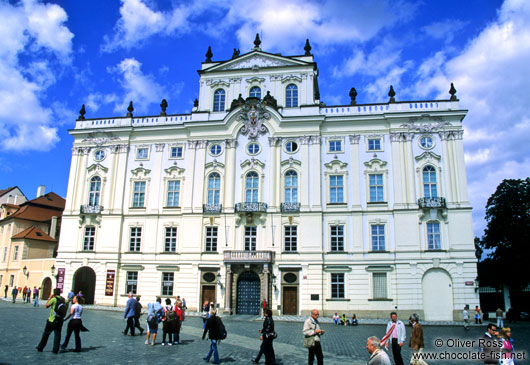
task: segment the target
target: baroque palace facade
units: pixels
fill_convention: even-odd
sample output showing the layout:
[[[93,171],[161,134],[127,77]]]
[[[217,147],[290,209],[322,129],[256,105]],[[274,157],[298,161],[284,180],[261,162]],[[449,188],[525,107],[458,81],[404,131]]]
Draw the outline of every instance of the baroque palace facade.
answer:
[[[224,313],[258,313],[264,301],[278,314],[306,314],[315,307],[325,313],[356,313],[362,317],[388,317],[388,311],[417,312],[429,321],[458,319],[465,304],[478,305],[471,211],[468,195],[464,160],[462,123],[467,111],[460,108],[453,86],[448,100],[398,102],[391,87],[387,103],[357,105],[355,88],[350,91],[351,105],[327,106],[319,101],[318,70],[307,41],[304,55],[287,57],[262,51],[258,37],[251,52],[241,55],[237,50],[229,61],[212,61],[210,49],[200,71],[200,94],[190,114],[166,115],[167,102],[162,100],[160,116],[134,116],[132,102],[126,117],[86,119],[84,108],[70,133],[74,140],[69,182],[56,265],[66,289],[83,290],[89,301],[109,305],[124,304],[129,290],[152,302],[155,296],[185,298],[190,311],[201,307],[202,301],[213,301]]]

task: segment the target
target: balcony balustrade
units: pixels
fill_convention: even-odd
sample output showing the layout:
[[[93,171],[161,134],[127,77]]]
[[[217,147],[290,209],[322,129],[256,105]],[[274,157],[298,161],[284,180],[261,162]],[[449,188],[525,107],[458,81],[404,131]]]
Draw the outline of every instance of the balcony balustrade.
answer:
[[[217,214],[221,213],[222,209],[222,204],[203,204],[203,213],[208,214]]]
[[[242,202],[244,203],[239,203],[235,204],[235,212],[253,213],[257,212],[262,213],[266,212],[268,207],[266,203],[260,202]]]
[[[426,208],[446,208],[446,202],[445,198],[437,197],[435,198],[422,198],[418,199],[418,204],[421,209]]]
[[[300,212],[300,208],[301,204],[299,203],[281,203],[281,212],[286,213],[296,213]]]
[[[273,262],[274,256],[274,252],[270,251],[249,251],[236,250],[232,251],[224,251],[224,261],[232,263],[269,263]]]
[[[103,211],[104,207],[100,205],[81,205],[80,210],[81,214],[99,214]]]

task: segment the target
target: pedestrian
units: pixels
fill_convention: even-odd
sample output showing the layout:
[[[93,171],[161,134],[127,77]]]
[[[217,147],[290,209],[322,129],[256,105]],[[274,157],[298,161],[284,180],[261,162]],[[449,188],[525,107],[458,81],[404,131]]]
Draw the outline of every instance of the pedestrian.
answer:
[[[303,327],[304,341],[304,345],[308,350],[308,365],[313,365],[315,355],[316,356],[318,365],[323,365],[323,355],[320,341],[321,341],[320,337],[326,332],[320,329],[320,326],[318,321],[319,313],[317,309],[313,309],[309,318],[305,322]]]
[[[5,285],[5,290],[4,288],[5,294],[4,298],[7,298],[8,289],[8,285]]]
[[[208,301],[205,301],[203,304],[202,310],[201,317],[203,321],[203,329],[205,328],[207,319],[208,319],[209,315],[210,306]]]
[[[68,345],[71,334],[74,332],[75,336],[75,348],[74,352],[81,352],[81,344],[80,331],[86,331],[82,323],[82,318],[81,320],[83,309],[82,304],[84,303],[84,299],[82,297],[74,296],[72,300],[73,305],[70,307],[70,311],[68,315],[64,320],[66,321],[68,318],[72,317],[68,324],[67,329],[67,333],[64,341],[60,348],[65,351]]]
[[[163,309],[161,303],[161,298],[157,296],[155,303],[148,303],[147,327],[148,326],[146,339],[145,343],[146,345],[150,343],[154,347],[158,328],[158,324],[161,320]],[[151,342],[148,341],[151,334]]]
[[[475,324],[482,324],[482,314],[481,310],[478,305],[475,308],[475,313],[474,317],[475,321]]]
[[[498,357],[496,354],[500,351],[497,340],[498,334],[498,330],[496,325],[492,323],[488,323],[487,330],[479,343],[482,345],[481,350],[484,354],[484,364],[498,364]]]
[[[18,294],[18,290],[17,287],[13,287],[11,294],[12,294],[13,302],[14,303],[16,302],[16,298]]]
[[[262,329],[259,330],[260,335],[261,333],[260,340],[262,341],[258,355],[252,362],[258,363],[261,356],[264,353],[266,361],[265,364],[268,365],[275,365],[275,355],[273,345],[273,341],[277,336],[274,327],[274,323],[271,310],[267,308],[264,311],[264,320]]]
[[[385,351],[381,349],[380,341],[377,337],[373,336],[367,339],[366,348],[370,355],[367,365],[392,365],[389,358]]]
[[[134,322],[135,314],[136,300],[133,296],[132,292],[129,292],[128,295],[128,301],[127,301],[124,313],[124,320],[126,317],[127,321],[127,324],[125,330],[121,332],[125,335],[127,335],[127,332],[130,330],[129,336],[135,336],[135,327]]]
[[[186,302],[185,298],[182,298],[182,310],[185,312],[187,309]]]
[[[409,347],[412,347],[413,353],[410,363],[417,365],[427,365],[420,356],[424,348],[424,339],[422,326],[419,322],[419,316],[415,313],[409,317],[409,322],[412,326],[412,330],[411,337],[409,343]]]
[[[175,319],[172,323],[173,327],[173,344],[178,344],[181,342],[180,337],[180,333],[182,324],[185,318],[185,313],[183,309],[182,304],[181,302],[176,302],[175,307],[176,318]]]
[[[68,294],[67,296],[68,298],[68,303],[70,306],[73,300],[73,298],[75,294],[74,295],[74,291],[75,290],[71,289]]]
[[[209,318],[207,319],[202,338],[204,340],[207,332],[211,342],[209,351],[205,358],[202,359],[208,363],[213,353],[213,364],[220,364],[220,361],[218,351],[218,343],[221,338],[221,327],[222,323],[220,319],[216,316],[216,312],[215,308],[211,308],[209,314]]]
[[[142,314],[142,305],[140,302],[140,296],[136,296],[136,304],[135,309],[134,324],[136,329],[137,327],[140,331],[140,335],[142,335],[144,331],[144,328],[141,327],[140,322],[140,317]]]
[[[32,291],[30,287],[28,287],[26,293],[26,301],[27,303],[31,303],[31,293]]]
[[[27,290],[27,286],[25,286],[22,291],[23,301],[23,303],[26,303]]]
[[[42,352],[46,345],[49,337],[52,332],[54,332],[54,342],[52,351],[56,354],[58,353],[61,339],[61,333],[64,317],[66,314],[66,306],[65,299],[60,296],[61,293],[59,288],[55,288],[46,303],[46,308],[50,308],[50,314],[46,322],[46,325],[40,342],[36,348],[38,352]]]
[[[33,290],[34,307],[38,307],[39,305],[39,297],[40,287],[38,290],[35,286]]]
[[[500,365],[514,365],[515,361],[513,357],[514,355],[514,349],[512,343],[511,332],[511,328],[505,327],[507,328],[502,328],[501,333],[502,345],[501,350],[501,354]]]
[[[164,309],[164,314],[162,319],[163,327],[163,336],[161,345],[164,346],[166,341],[166,334],[170,340],[166,343],[170,346],[173,344],[173,322],[176,318],[176,315],[174,307],[171,303],[171,299],[167,298],[166,297]]]
[[[335,325],[339,325],[340,323],[340,317],[336,311],[335,313],[332,317],[333,324]]]
[[[463,312],[464,328],[465,330],[469,330],[470,315],[469,314],[469,305],[465,305]]]
[[[500,307],[496,310],[497,326],[499,328],[503,328],[504,326],[503,317],[504,313],[502,309]]]
[[[405,342],[406,336],[406,331],[403,322],[399,320],[396,312],[391,312],[391,321],[388,322],[386,330],[388,335],[390,331],[390,337],[392,345],[392,350],[394,361],[396,365],[403,365],[404,363],[401,354],[401,348]],[[385,345],[388,350],[388,341],[385,340]]]

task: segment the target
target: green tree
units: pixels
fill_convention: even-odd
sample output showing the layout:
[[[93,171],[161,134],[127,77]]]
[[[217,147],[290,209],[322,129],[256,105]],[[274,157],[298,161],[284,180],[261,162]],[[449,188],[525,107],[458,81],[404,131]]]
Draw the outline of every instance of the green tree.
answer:
[[[488,257],[493,265],[499,284],[507,284],[513,288],[527,286],[530,282],[530,275],[528,275],[528,269],[530,253],[530,178],[523,179],[509,179],[503,180],[494,193],[488,200],[486,207],[486,215],[487,227],[479,245],[486,251],[490,251]]]

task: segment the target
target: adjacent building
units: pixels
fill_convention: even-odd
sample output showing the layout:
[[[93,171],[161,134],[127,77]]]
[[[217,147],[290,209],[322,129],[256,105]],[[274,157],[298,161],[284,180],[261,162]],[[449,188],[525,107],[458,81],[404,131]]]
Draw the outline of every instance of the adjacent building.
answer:
[[[199,96],[190,114],[167,114],[168,102],[163,99],[159,115],[135,116],[132,102],[125,117],[86,119],[84,106],[71,134],[74,139],[69,182],[56,266],[64,271],[65,287],[83,291],[91,302],[113,305],[124,304],[130,291],[150,301],[156,296],[186,298],[188,309],[200,308],[203,301],[214,301],[225,313],[257,313],[263,302],[281,314],[306,314],[315,307],[326,314],[355,312],[362,317],[387,317],[389,311],[416,312],[428,320],[449,320],[458,318],[465,304],[479,304],[474,282],[477,274],[464,159],[462,122],[468,112],[460,107],[453,86],[447,100],[397,101],[392,87],[386,103],[356,104],[356,89],[350,91],[351,102],[347,105],[325,106],[319,95],[317,66],[308,41],[301,56],[283,56],[262,51],[258,37],[252,50],[241,56],[237,50],[229,61],[213,61],[210,49],[199,73]]]

